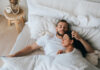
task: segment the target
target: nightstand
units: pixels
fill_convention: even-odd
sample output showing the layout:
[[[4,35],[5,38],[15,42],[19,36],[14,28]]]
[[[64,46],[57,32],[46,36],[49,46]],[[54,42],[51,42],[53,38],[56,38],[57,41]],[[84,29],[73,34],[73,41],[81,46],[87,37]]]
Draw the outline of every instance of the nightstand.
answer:
[[[23,19],[24,15],[24,12],[21,8],[20,11],[18,14],[7,13],[4,9],[4,15],[8,21],[8,26],[11,26],[11,23],[14,23],[16,28],[17,32],[20,33],[24,25],[24,17]]]

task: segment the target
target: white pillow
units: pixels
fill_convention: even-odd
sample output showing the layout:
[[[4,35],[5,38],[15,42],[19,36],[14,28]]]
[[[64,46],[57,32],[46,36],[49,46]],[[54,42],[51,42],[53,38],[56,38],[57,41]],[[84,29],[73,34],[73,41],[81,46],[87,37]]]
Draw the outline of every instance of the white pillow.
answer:
[[[28,6],[29,15],[34,14],[38,15],[39,14],[44,15],[55,16],[53,15],[58,15],[58,13],[56,13],[56,9],[57,10],[61,11],[68,10],[66,11],[71,13],[73,10],[73,8],[74,10],[77,5],[78,2],[79,4],[79,0],[52,0],[54,1],[48,0],[27,0]],[[45,13],[43,13],[41,14],[42,11],[43,12]],[[48,14],[47,12],[48,9]],[[73,6],[72,4],[73,2]],[[53,12],[53,10],[54,10],[54,11]],[[54,13],[56,14],[53,14]],[[40,11],[41,11],[41,12],[40,12]]]
[[[28,0],[28,12],[29,10],[28,16],[28,20],[32,19],[29,17],[33,15],[43,16],[47,17],[48,15],[48,17],[59,18],[59,19],[64,18],[69,21],[69,22],[75,24],[73,25],[77,25],[83,27],[98,27],[98,24],[100,27],[100,18],[96,18],[100,16],[99,15],[98,13],[100,10],[98,10],[99,5],[97,3],[93,3],[85,1],[80,1],[80,3],[79,2],[79,0],[59,0],[60,3],[56,3],[59,1],[57,0],[52,0],[54,1],[48,0],[43,0],[45,1],[39,0]],[[87,3],[88,5],[89,3],[89,9],[88,7]],[[80,7],[81,4],[79,4],[82,3],[82,7],[81,5]],[[81,8],[82,10],[82,11],[80,10]],[[96,10],[96,11],[94,10],[95,8]],[[73,2],[73,6],[72,4]],[[74,14],[75,13],[77,14]]]
[[[82,35],[80,36],[85,40],[87,40],[92,47],[98,50],[100,50],[100,32],[99,28],[86,28],[82,27],[84,28],[77,26],[73,26],[71,27],[73,31],[74,30],[78,32],[80,34],[78,35]]]
[[[78,20],[74,17],[72,17],[68,19],[67,17],[59,18],[49,17],[45,16],[31,15],[29,17],[28,23],[27,23],[30,29],[31,34],[31,38],[36,39],[37,39],[42,36],[46,33],[49,33],[47,32],[54,34],[56,33],[56,25],[59,20],[64,19],[67,21],[69,21],[67,22],[71,24],[69,25],[73,25],[77,26],[78,24]],[[75,21],[76,19],[76,23]]]
[[[43,16],[39,16],[31,15],[30,17],[30,21],[29,19],[28,25],[30,29],[31,34],[31,38],[36,39],[37,39],[43,35],[48,32],[54,34],[56,33],[56,30],[55,25],[59,19],[57,18],[47,17]],[[63,18],[66,20],[70,23],[71,27],[72,30],[76,30],[83,38],[84,39],[88,40],[91,44],[91,46],[95,48],[96,49],[100,50],[100,42],[99,44],[100,40],[100,32],[98,28],[93,28],[92,26],[89,28],[88,24],[87,27],[82,26],[84,27],[79,27],[83,24],[80,24],[78,27],[78,24],[77,18],[73,17],[71,19],[70,18],[68,19]],[[76,20],[77,21],[75,24],[74,20]],[[86,26],[85,23],[84,25]],[[70,21],[68,20],[70,19]]]
[[[90,16],[91,15],[96,17],[100,17],[100,12],[99,14],[100,10],[99,11],[100,4],[98,3],[90,2],[82,0],[52,0],[54,1],[48,0],[30,0],[26,1],[28,2],[29,15],[33,14],[40,15],[40,14],[43,15],[51,16],[55,16],[59,15],[60,16],[57,12],[56,14],[57,10],[59,11],[68,13],[75,16],[80,16],[78,15],[85,16]]]
[[[98,18],[91,16],[85,17],[87,16],[79,16],[75,17],[76,19],[77,20],[74,19],[76,23],[78,21],[77,25],[81,27],[91,28],[95,27],[99,27],[100,25],[100,18]]]
[[[78,0],[52,0],[54,1],[48,0],[29,0],[27,1],[28,5],[28,20],[32,19],[29,17],[33,15],[43,16],[47,16],[45,17],[49,16],[47,17],[59,18],[59,19],[64,18],[69,21],[69,22],[75,24],[73,25],[77,25],[81,27],[90,27],[88,28],[93,27],[98,27],[98,24],[100,27],[100,17],[99,19],[100,13],[99,15],[100,10],[98,9],[100,6],[100,4],[96,3],[94,3],[86,1],[80,0],[82,1]]]
[[[100,12],[99,14],[100,10],[98,8],[100,7],[100,3],[92,2],[88,2],[90,1],[83,0],[82,2],[81,0],[75,9],[74,12],[76,15],[83,15],[81,16],[85,15],[83,16],[89,16],[100,17]]]
[[[68,16],[61,18],[57,18],[44,16],[32,15],[30,15],[29,18],[28,23],[27,23],[30,29],[31,34],[31,38],[35,39],[39,38],[39,37],[44,35],[44,34],[48,32],[54,34],[56,33],[56,25],[58,21],[59,20],[64,19],[71,25],[75,25],[76,27],[79,23],[78,19],[74,17],[66,17]]]
[[[29,19],[28,25],[30,29],[31,34],[31,38],[36,39],[37,39],[42,36],[46,33],[48,32],[54,34],[56,33],[55,26],[55,25],[58,20],[59,19],[54,18],[56,19],[52,18],[48,17],[50,18],[46,17],[38,16],[33,15],[31,16],[30,17],[30,21]]]

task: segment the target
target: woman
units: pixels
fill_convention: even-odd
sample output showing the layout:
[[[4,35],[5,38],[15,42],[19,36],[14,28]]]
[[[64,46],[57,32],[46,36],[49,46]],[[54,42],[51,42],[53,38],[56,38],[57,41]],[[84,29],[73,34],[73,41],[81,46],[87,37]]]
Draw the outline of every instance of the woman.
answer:
[[[62,44],[66,49],[64,50],[59,50],[57,54],[65,53],[72,52],[75,47],[77,49],[82,53],[83,57],[86,57],[87,52],[83,45],[82,46],[81,42],[72,37],[72,33],[71,35],[72,31],[68,31],[64,34]]]
[[[51,68],[53,68],[50,70],[69,70],[67,69],[72,70],[100,70],[100,69],[97,68],[86,60],[84,57],[86,57],[87,52],[83,45],[77,40],[73,38],[72,39],[71,31],[67,32],[66,32],[63,37],[62,45],[67,49],[63,50],[60,50],[56,53],[61,55],[57,55],[55,58],[55,59],[52,64],[53,64]]]

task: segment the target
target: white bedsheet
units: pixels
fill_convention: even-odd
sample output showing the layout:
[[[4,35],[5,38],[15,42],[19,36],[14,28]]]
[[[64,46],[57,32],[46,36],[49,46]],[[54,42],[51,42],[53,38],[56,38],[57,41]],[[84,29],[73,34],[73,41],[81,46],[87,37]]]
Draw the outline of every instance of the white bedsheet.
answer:
[[[27,56],[21,57],[12,57],[14,58],[8,57],[1,57],[5,63],[6,67],[5,66],[1,69],[0,70],[100,70],[100,69],[97,68],[91,64],[81,56],[80,52],[75,49],[71,52],[66,54],[64,54],[56,55],[55,57],[53,56],[39,55],[35,55],[29,56],[25,57]]]
[[[63,64],[59,64],[56,62],[61,61],[62,61],[63,58],[65,58],[67,57],[63,57],[61,54],[61,56],[57,56],[54,61],[54,57],[52,57],[41,55],[34,55],[30,54],[32,55],[22,57],[6,58],[8,57],[2,58],[5,63],[3,67],[1,68],[0,69],[1,70],[34,70],[34,67],[36,67],[35,70],[45,70],[46,69],[47,70],[48,67],[48,70],[51,66],[52,64],[52,70],[54,69],[54,70],[58,69],[56,70],[60,69],[61,70],[61,68],[64,69],[66,69],[66,66],[61,65]],[[15,45],[10,54],[12,54],[23,48],[27,45],[32,43],[33,42],[35,41],[31,39],[30,33],[28,29],[28,28],[27,24],[24,29],[20,35],[19,35]],[[77,70],[77,65],[76,67],[74,66],[67,66],[69,70],[73,70],[74,67],[76,70]],[[68,59],[73,58],[72,60],[74,60],[74,57],[72,56],[66,56],[68,57],[70,58]],[[36,54],[39,54],[39,52],[36,52]],[[67,63],[64,63],[66,61],[63,61],[63,63],[65,64]],[[38,68],[38,65],[40,69],[36,69]],[[90,66],[91,67],[91,64],[89,64]],[[92,66],[94,69],[95,67]],[[57,59],[60,58],[62,59]],[[88,70],[90,69],[85,69]],[[26,33],[27,31],[27,35]],[[76,58],[75,60],[77,60]],[[60,63],[62,62],[60,62],[58,62]]]

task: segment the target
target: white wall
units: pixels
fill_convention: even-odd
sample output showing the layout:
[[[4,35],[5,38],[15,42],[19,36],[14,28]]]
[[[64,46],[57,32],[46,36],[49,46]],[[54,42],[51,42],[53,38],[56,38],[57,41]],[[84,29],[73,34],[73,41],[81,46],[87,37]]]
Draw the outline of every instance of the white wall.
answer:
[[[6,6],[7,7],[9,4],[9,0],[0,0],[0,14],[3,15],[3,12]],[[20,0],[20,5],[22,9],[23,7],[23,9],[25,13],[27,18],[27,11],[28,13],[27,9],[27,5],[26,0]]]

